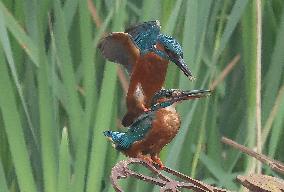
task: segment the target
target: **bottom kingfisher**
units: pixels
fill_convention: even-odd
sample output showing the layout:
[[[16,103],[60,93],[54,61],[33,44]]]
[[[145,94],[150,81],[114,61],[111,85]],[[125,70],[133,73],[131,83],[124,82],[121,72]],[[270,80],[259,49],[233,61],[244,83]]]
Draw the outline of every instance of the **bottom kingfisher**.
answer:
[[[149,162],[153,163],[154,162],[160,166],[161,170],[164,166],[162,162],[159,157],[159,154],[163,147],[169,143],[170,143],[177,133],[180,127],[180,118],[178,114],[175,109],[175,104],[180,101],[191,99],[199,98],[210,95],[210,90],[199,90],[185,91],[174,89],[170,89],[168,90],[162,89],[155,94],[152,100],[151,107],[137,118],[129,127],[127,132],[107,131],[104,132],[104,135],[110,139],[114,145],[116,149],[124,153],[127,157],[141,158]]]

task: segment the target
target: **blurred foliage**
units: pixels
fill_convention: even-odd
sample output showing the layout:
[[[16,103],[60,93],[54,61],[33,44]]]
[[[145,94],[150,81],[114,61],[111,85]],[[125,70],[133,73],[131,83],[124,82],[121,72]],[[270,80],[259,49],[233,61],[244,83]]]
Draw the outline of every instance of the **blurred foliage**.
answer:
[[[106,32],[121,31],[126,27],[138,22],[157,19],[161,21],[162,31],[177,38],[184,48],[184,58],[198,79],[191,83],[173,64],[169,65],[165,87],[191,89],[209,88],[215,80],[219,78],[233,58],[240,54],[240,59],[230,73],[218,84],[210,98],[203,100],[186,102],[177,107],[183,120],[180,132],[173,142],[164,149],[161,156],[167,166],[209,183],[235,190],[239,188],[234,181],[236,175],[252,168],[250,158],[220,144],[222,134],[251,148],[255,148],[256,132],[255,124],[256,76],[256,20],[255,1],[243,0],[230,1],[226,0],[176,0],[145,0],[141,1],[129,0],[53,0],[43,1],[1,0],[0,5],[0,164],[0,191],[46,192],[83,191],[91,192],[100,191],[113,191],[110,185],[109,178],[111,167],[124,157],[113,149],[101,132],[107,129],[118,129],[118,123],[125,112],[125,93],[117,75],[117,65],[103,59],[96,49],[97,42]],[[279,93],[284,81],[284,1],[280,0],[262,1],[263,32],[262,37],[262,127],[266,136],[262,137],[263,153],[280,161],[284,162],[284,128],[284,96]],[[127,191],[156,191],[154,187],[130,180],[122,184]],[[268,168],[264,167],[265,174],[276,174]]]

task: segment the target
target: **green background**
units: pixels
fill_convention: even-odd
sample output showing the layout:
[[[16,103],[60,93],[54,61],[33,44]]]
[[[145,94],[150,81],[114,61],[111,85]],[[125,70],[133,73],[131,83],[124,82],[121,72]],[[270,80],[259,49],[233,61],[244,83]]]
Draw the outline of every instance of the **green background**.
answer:
[[[121,126],[120,121],[126,111],[123,85],[126,81],[120,77],[126,74],[122,68],[102,58],[96,47],[99,40],[104,34],[113,31],[123,31],[125,27],[143,21],[160,19],[163,33],[174,36],[184,48],[184,57],[197,79],[191,83],[173,64],[169,65],[165,87],[170,88],[194,89],[209,88],[218,80],[212,96],[206,99],[184,102],[177,107],[182,119],[181,129],[176,139],[162,151],[161,158],[167,166],[204,181],[233,190],[239,190],[239,185],[235,183],[235,176],[253,170],[256,162],[249,157],[220,143],[221,136],[226,136],[251,148],[255,148],[257,140],[262,146],[262,152],[280,161],[284,161],[284,121],[284,8],[284,0],[261,0],[261,17],[257,17],[257,0],[198,0],[145,0],[141,1],[129,0],[48,0],[44,1],[28,0],[1,0],[0,5],[0,191],[46,192],[83,191],[91,192],[112,191],[109,180],[110,171],[117,161],[126,158],[113,149],[101,132],[108,129],[116,130]],[[144,183],[129,179],[121,184],[126,191],[157,191],[158,189]],[[256,99],[259,95],[261,99],[261,117],[256,112]],[[256,119],[261,119],[262,135],[256,132]],[[264,165],[263,172],[270,175],[278,175]],[[257,54],[257,43],[261,39],[261,57]],[[262,37],[258,37],[257,28],[262,26]],[[256,90],[257,83],[261,83],[261,95]],[[257,62],[261,58],[261,74]],[[226,73],[231,64],[235,65]],[[262,17],[262,25],[257,23]]]

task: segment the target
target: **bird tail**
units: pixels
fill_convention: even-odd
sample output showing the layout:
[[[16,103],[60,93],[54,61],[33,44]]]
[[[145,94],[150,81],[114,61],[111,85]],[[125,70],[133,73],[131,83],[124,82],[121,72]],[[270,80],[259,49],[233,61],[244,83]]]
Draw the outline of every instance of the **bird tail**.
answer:
[[[109,129],[108,131],[104,131],[103,134],[107,137],[114,143],[118,143],[119,141],[120,140],[121,140],[122,135],[126,134],[122,132],[110,131]]]
[[[109,131],[104,131],[103,133],[106,137],[110,139],[114,145],[115,148],[119,150],[124,150],[129,148],[131,144],[131,143],[128,138],[125,132],[120,132],[108,130]]]

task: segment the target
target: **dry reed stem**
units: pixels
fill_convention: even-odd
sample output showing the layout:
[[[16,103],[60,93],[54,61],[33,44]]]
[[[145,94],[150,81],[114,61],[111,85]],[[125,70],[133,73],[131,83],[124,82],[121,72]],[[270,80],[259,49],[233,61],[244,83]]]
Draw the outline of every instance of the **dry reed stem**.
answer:
[[[261,54],[262,40],[261,42],[262,36],[262,21],[261,0],[256,0],[256,28],[257,34],[256,53],[256,144],[257,152],[261,154],[262,152],[262,143],[261,138],[262,140],[261,131],[261,82]],[[261,173],[261,163],[259,160],[256,165],[256,173],[259,174]]]
[[[236,142],[225,137],[222,137],[222,142],[231,146],[253,157],[265,164],[267,164],[272,169],[277,172],[284,174],[284,165],[280,162],[270,158],[262,154],[256,152],[251,149],[248,148]]]
[[[229,63],[223,70],[217,78],[218,79],[216,79],[212,82],[210,86],[210,90],[214,90],[218,85],[218,84],[222,82],[225,78],[232,70],[238,62],[240,59],[240,54],[237,54]]]
[[[160,190],[161,192],[172,191],[180,191],[180,189],[189,189],[198,192],[230,192],[227,190],[211,186],[206,184],[202,182],[191,178],[181,173],[164,166],[163,170],[156,169],[157,167],[150,163],[141,159],[135,158],[129,158],[129,159],[118,162],[112,169],[110,180],[116,192],[123,192],[123,189],[119,186],[118,181],[121,179],[126,179],[130,176],[143,181],[148,182],[161,187]],[[149,176],[138,173],[132,170],[128,166],[132,164],[138,164],[143,166],[150,170],[156,177]],[[184,181],[178,181],[170,178],[162,174],[162,171],[169,173],[174,176],[179,178]]]
[[[102,23],[100,18],[97,12],[97,10],[95,6],[96,5],[94,5],[92,0],[88,0],[88,8],[92,16],[93,20],[98,28],[99,27],[100,27]]]
[[[277,95],[275,102],[271,111],[267,119],[265,124],[264,125],[262,137],[262,146],[264,145],[267,139],[268,135],[270,131],[274,120],[276,116],[280,106],[282,100],[284,96],[284,85],[282,85]]]
[[[94,4],[93,4],[92,0],[88,0],[88,8],[92,16],[93,20],[98,28],[101,27],[102,23],[102,21],[97,12],[97,10]],[[119,81],[123,89],[125,95],[127,94],[128,88],[128,84],[129,84],[127,79],[125,75],[121,66],[119,65],[117,69],[117,73]]]
[[[123,90],[125,95],[126,95],[128,91],[129,83],[128,79],[126,77],[125,73],[123,71],[122,66],[118,66],[117,70],[117,74]]]

